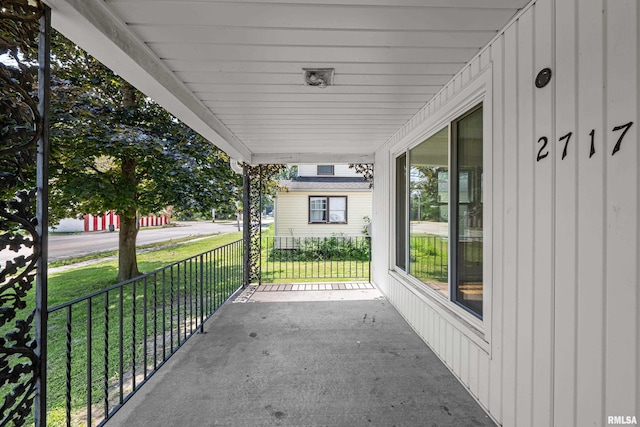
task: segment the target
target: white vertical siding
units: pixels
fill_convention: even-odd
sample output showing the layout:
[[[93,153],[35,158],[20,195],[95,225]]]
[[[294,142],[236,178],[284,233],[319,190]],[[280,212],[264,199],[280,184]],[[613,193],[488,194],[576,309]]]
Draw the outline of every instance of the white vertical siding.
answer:
[[[579,156],[578,175],[578,211],[576,216],[578,227],[578,237],[577,269],[578,275],[577,352],[576,363],[577,367],[576,390],[576,424],[581,425],[590,425],[596,420],[604,420],[604,357],[604,321],[603,302],[605,282],[603,240],[606,230],[604,213],[605,191],[606,140],[603,120],[604,86],[603,6],[603,1],[579,2],[576,12],[578,20],[578,35],[577,102],[578,122],[576,128],[588,133],[590,128],[595,130],[595,155],[591,158],[585,155]]]
[[[556,168],[553,161],[562,153],[563,144],[559,144],[557,148],[551,151],[549,157],[539,162],[535,162],[535,148],[526,150],[529,163],[534,166],[534,211],[534,224],[531,242],[522,241],[522,247],[530,247],[532,241],[534,246],[533,263],[533,314],[532,319],[533,347],[533,386],[531,392],[531,400],[532,426],[540,426],[553,425],[552,417],[553,405],[553,353],[554,276],[555,188],[554,189]],[[533,15],[534,29],[533,53],[534,63],[531,72],[521,75],[526,79],[533,92],[524,96],[533,96],[533,112],[529,117],[521,115],[521,125],[533,121],[533,135],[548,136],[550,140],[557,141],[560,136],[554,133],[554,107],[555,83],[538,90],[533,83],[537,72],[547,67],[555,70],[554,43],[554,0],[538,0],[529,13]],[[520,141],[532,141],[530,136]]]
[[[517,198],[518,194],[517,155],[519,146],[517,136],[518,111],[517,106],[517,97],[512,95],[517,94],[517,60],[517,23],[506,30],[504,43],[503,112],[495,111],[496,116],[503,115],[502,124],[504,131],[504,171],[503,175],[504,194],[503,218],[505,232],[503,236],[504,253],[501,267],[503,271],[503,298],[502,311],[504,322],[503,333],[502,374],[503,420],[504,425],[516,425],[516,410],[517,394],[520,390],[516,389],[518,371],[517,356],[517,343],[524,338],[518,336],[518,294],[521,288],[516,286],[518,265],[517,261],[518,249]]]
[[[378,242],[382,248],[389,248],[393,243],[390,239],[389,221],[382,220],[382,218],[390,218],[392,215],[392,209],[395,209],[395,204],[388,201],[393,181],[387,178],[392,174],[390,165],[392,161],[385,152],[380,151],[376,153],[375,161],[374,178],[372,200],[372,216],[371,231],[372,239]],[[388,293],[388,278],[387,273],[390,266],[389,250],[372,251],[372,259],[371,266],[372,276],[375,274],[378,278],[376,284],[383,292]],[[373,222],[373,218],[380,219]]]
[[[576,426],[576,350],[578,274],[577,270],[578,238],[578,223],[575,219],[579,213],[577,198],[579,159],[584,156],[584,152],[580,153],[576,143],[568,147],[566,160],[556,156],[556,206],[555,263],[568,268],[556,268],[554,281],[557,285],[555,289],[555,306],[554,313],[555,325],[554,348],[554,420],[557,426]],[[558,2],[556,10],[555,26],[563,28],[562,35],[564,42],[556,45],[556,56],[563,60],[557,60],[555,69],[556,95],[555,105],[556,113],[555,135],[565,135],[570,131],[578,128],[577,115],[577,87],[576,78],[578,65],[577,38],[577,18],[574,5],[569,2]]]
[[[639,42],[638,1],[620,0],[615,2],[603,1],[604,17],[604,71],[606,80],[604,123],[607,134],[607,146],[603,156],[606,160],[605,171],[605,212],[606,240],[602,246],[604,251],[605,287],[603,307],[606,326],[604,332],[605,415],[635,415],[640,418],[640,412],[634,412],[640,400],[639,390],[640,376],[637,331],[629,328],[629,324],[638,324],[640,281],[638,270],[640,258],[638,218],[640,214],[638,207],[640,197],[638,125],[640,127],[638,106],[640,88],[638,80],[638,70]],[[622,141],[620,151],[611,156],[612,147],[623,130],[612,132],[614,128],[630,122],[634,122]]]
[[[388,298],[493,417],[503,426],[606,426],[608,416],[640,416],[640,150],[638,139],[640,100],[640,6],[636,0],[538,0],[527,8],[376,155],[376,182],[385,181],[388,185],[374,188],[374,201],[391,201],[393,153],[415,143],[417,134],[452,109],[451,104],[489,68],[493,79],[486,95],[490,102],[492,140],[484,142],[490,161],[484,163],[491,177],[489,231],[491,253],[485,253],[485,271],[490,275],[490,306],[481,335],[443,302],[400,273],[374,272],[373,280],[384,282]],[[393,243],[393,226],[389,209],[374,210],[374,224],[384,224]],[[533,84],[538,71],[548,66],[554,74],[548,86],[538,89]],[[374,241],[374,257],[388,250],[388,240]],[[615,144],[631,121],[618,153],[613,154]]]

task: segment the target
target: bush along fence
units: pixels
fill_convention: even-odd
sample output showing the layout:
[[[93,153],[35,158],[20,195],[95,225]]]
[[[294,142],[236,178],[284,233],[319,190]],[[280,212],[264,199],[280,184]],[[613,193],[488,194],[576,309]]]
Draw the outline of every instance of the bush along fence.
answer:
[[[203,331],[204,322],[243,285],[243,257],[242,240],[229,244],[178,262],[150,273],[61,305],[49,309],[48,353],[48,425],[103,425],[194,332]]]
[[[262,246],[261,275],[263,282],[307,280],[370,280],[371,242],[369,236],[332,236],[330,237],[262,237]]]

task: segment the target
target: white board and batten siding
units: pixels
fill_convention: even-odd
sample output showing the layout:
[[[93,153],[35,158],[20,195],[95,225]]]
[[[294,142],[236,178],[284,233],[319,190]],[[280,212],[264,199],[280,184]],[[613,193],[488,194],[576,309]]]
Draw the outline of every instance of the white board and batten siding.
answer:
[[[486,48],[377,153],[373,221],[373,279],[419,334],[501,426],[606,426],[610,416],[640,417],[640,134],[640,4],[635,0],[537,0],[522,11]],[[394,241],[394,155],[411,145],[459,102],[466,92],[477,95],[474,86],[484,90],[485,113],[489,118],[490,129],[485,129],[485,317],[480,327],[462,317],[450,304],[427,292],[405,275],[393,271],[393,259],[388,255]],[[554,72],[550,84],[543,88],[534,87],[535,75],[547,66]]]

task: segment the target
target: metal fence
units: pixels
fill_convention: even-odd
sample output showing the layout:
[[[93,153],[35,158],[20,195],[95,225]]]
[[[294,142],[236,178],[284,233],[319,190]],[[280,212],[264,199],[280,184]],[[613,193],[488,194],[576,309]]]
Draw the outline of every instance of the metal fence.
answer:
[[[410,238],[410,261],[409,266],[411,274],[423,280],[448,282],[448,238],[435,235],[412,235]]]
[[[69,425],[103,425],[194,332],[202,331],[204,322],[235,292],[243,285],[243,258],[242,239],[232,243],[175,263],[147,274],[64,304],[49,309],[48,353],[48,424]]]
[[[282,280],[331,279],[370,280],[371,241],[369,236],[332,236],[330,237],[262,237],[262,244],[261,277],[263,282],[270,282]]]
[[[410,240],[410,273],[424,281],[448,282],[449,255],[448,250],[448,237],[433,235],[411,235]],[[483,237],[464,237],[459,239],[457,246],[457,255],[458,275],[468,280],[482,280]]]

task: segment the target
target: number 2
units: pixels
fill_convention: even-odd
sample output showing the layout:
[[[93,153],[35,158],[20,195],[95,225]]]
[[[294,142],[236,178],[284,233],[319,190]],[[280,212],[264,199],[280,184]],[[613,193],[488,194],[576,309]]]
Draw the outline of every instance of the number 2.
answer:
[[[548,137],[544,136],[540,138],[539,137],[538,142],[542,142],[543,144],[539,150],[537,156],[537,161],[539,161],[545,158],[549,155],[549,154],[548,150],[547,152],[543,154],[542,151],[547,147],[548,141]]]

